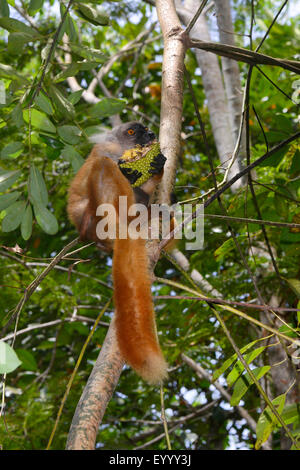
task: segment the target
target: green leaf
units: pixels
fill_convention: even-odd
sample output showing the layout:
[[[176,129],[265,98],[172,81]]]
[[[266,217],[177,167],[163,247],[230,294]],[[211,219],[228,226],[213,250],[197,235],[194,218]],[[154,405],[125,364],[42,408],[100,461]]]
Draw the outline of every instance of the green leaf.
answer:
[[[51,97],[52,98],[56,108],[61,114],[70,119],[74,118],[75,112],[73,105],[69,102],[67,98],[63,96],[63,95],[58,88],[53,85],[50,85],[49,89],[49,93]]]
[[[237,358],[237,354],[235,352],[232,356],[225,361],[223,362],[222,366],[215,371],[213,375],[213,381],[217,380],[233,363]],[[241,352],[242,354],[252,347],[255,344],[260,340],[255,340],[246,345],[241,349]]]
[[[289,211],[289,207],[288,203],[281,195],[275,194],[274,197],[274,206],[278,215],[279,215],[285,218],[286,217],[288,217]]]
[[[230,404],[233,406],[237,406],[239,403],[241,399],[247,391],[250,386],[252,385],[253,381],[254,380],[251,379],[248,373],[248,372],[243,375],[236,381],[231,399]],[[264,376],[270,369],[270,366],[262,366],[264,367],[259,367],[252,370],[252,372],[256,378],[258,380]]]
[[[38,204],[44,206],[48,205],[48,194],[46,185],[43,177],[39,170],[38,170],[33,163],[30,168],[29,180],[28,181],[28,189],[30,201],[34,204]]]
[[[16,71],[10,66],[5,64],[0,63],[0,78],[6,78],[17,81],[24,85],[27,84],[27,80],[20,74]]]
[[[127,103],[126,100],[122,100],[113,98],[103,98],[100,102],[92,106],[91,111],[91,116],[97,118],[102,118],[116,114],[120,113],[123,110]]]
[[[25,45],[26,44],[31,41],[32,41],[32,36],[29,35],[24,33],[18,32],[14,32],[16,33],[10,33],[8,39],[8,52],[9,52],[15,55],[19,55],[23,53],[23,49]]]
[[[285,279],[289,284],[291,288],[300,300],[300,281],[299,279],[295,279],[291,278],[292,279]]]
[[[234,240],[231,238],[227,240],[222,244],[222,245],[215,250],[214,255],[215,256],[217,261],[222,262],[224,259],[224,257],[228,257],[229,253],[231,253],[235,248]]]
[[[96,26],[100,25],[101,26],[105,26],[109,24],[109,18],[107,14],[103,11],[101,11],[89,5],[85,5],[78,3],[75,8],[77,13],[80,17],[93,24]]]
[[[23,150],[23,144],[20,142],[12,142],[4,147],[1,152],[0,156],[4,159],[14,159],[18,157]]]
[[[9,17],[10,13],[9,7],[6,0],[1,0],[0,3],[0,16],[3,17]]]
[[[61,154],[64,159],[71,163],[73,169],[75,173],[77,172],[84,162],[84,160],[81,156],[72,146],[68,145],[67,144],[63,150],[62,150]]]
[[[286,116],[287,115],[277,113],[272,120],[272,128],[273,128],[277,130],[277,132],[282,132],[286,133],[286,137],[291,134],[293,133],[293,123],[291,118]]]
[[[244,370],[244,367],[240,360],[238,360],[231,372],[230,372],[226,378],[227,382],[229,386],[232,386]],[[262,346],[262,347],[255,349],[249,353],[245,354],[244,358],[247,364],[250,364],[255,359],[265,350],[265,346]]]
[[[106,55],[100,50],[88,47],[83,45],[79,45],[72,43],[69,44],[69,45],[72,51],[76,53],[78,55],[90,61],[101,63],[105,62],[108,59]]]
[[[41,51],[41,55],[42,63],[44,63],[47,59],[47,58],[50,53],[52,45],[52,38],[49,38],[46,45],[45,46]],[[50,70],[51,64],[49,64],[48,69],[49,70]]]
[[[6,171],[0,170],[0,190],[1,192],[6,190],[7,189],[18,179],[21,174],[21,170],[10,171]]]
[[[286,404],[283,409],[281,416],[286,425],[292,424],[296,424],[299,429],[300,425],[300,419],[299,408],[299,404],[295,403],[293,404]]]
[[[293,157],[292,163],[290,168],[290,172],[293,174],[298,174],[300,171],[300,151],[297,149]]]
[[[98,63],[85,60],[86,61],[78,62],[74,62],[68,66],[65,70],[59,73],[54,79],[55,82],[59,82],[65,80],[67,77],[74,76],[81,70],[89,70],[98,66]]]
[[[26,204],[25,201],[17,201],[4,210],[7,212],[2,222],[2,231],[5,232],[9,232],[15,230],[21,223],[24,213]]]
[[[44,0],[30,0],[29,8],[28,9],[30,14],[32,14],[43,7]]]
[[[21,363],[21,362],[18,357],[14,350],[7,344],[3,341],[0,341],[0,374],[10,373],[11,372],[17,368]]]
[[[46,207],[36,204],[34,204],[34,211],[37,222],[44,232],[51,235],[56,234],[58,230],[58,223],[56,218],[53,213],[50,212]]]
[[[257,439],[255,445],[255,449],[258,450],[261,446],[269,437],[274,428],[279,424],[278,420],[271,410],[269,406],[267,406],[260,416],[257,422],[256,429],[256,435]],[[284,406],[286,396],[287,395],[283,394],[272,400],[272,403],[280,416]]]
[[[9,194],[0,195],[0,211],[4,210],[5,209],[11,205],[17,200],[21,193],[16,191],[15,192],[7,193]]]
[[[83,90],[79,90],[70,94],[69,97],[69,101],[74,105],[78,103],[84,90],[82,89]]]
[[[257,18],[256,24],[257,23],[261,29],[266,31],[268,28],[264,21],[260,18]]]
[[[282,245],[287,243],[298,244],[300,241],[300,233],[296,233],[292,232],[287,228],[283,228],[281,232],[280,238],[280,242]]]
[[[57,82],[59,82],[65,80],[67,77],[74,76],[78,73],[79,68],[76,61],[73,63],[72,63],[64,70],[54,77],[54,81]]]
[[[68,36],[70,41],[73,42],[77,41],[78,37],[77,28],[77,26],[75,22],[72,17],[68,14],[67,15],[65,22],[65,31]]]
[[[79,142],[80,140],[81,131],[75,126],[67,125],[63,125],[65,126],[59,126],[57,130],[60,137],[66,142],[70,144],[75,144]]]
[[[78,65],[79,70],[87,71],[92,69],[98,66],[98,64],[97,62],[93,62],[88,60],[82,60],[84,61],[77,62],[77,67]]]
[[[53,349],[53,341],[49,341],[45,340],[46,341],[43,341],[37,345],[37,349],[44,350]]]
[[[22,33],[10,33],[10,35],[8,37],[8,44],[12,52],[14,46],[16,49],[17,47],[22,49],[24,45],[31,41],[32,41],[32,37],[30,34]],[[22,52],[22,51],[23,50],[19,51]]]
[[[65,325],[65,327],[69,333],[70,332],[76,331],[80,334],[86,336],[89,334],[89,328],[85,325],[82,324],[82,322],[76,321],[73,322]]]
[[[284,324],[278,328],[278,330],[279,332],[284,334],[289,337],[293,337],[296,338],[298,337],[297,333],[293,327],[293,324],[291,323],[286,323],[288,324]]]
[[[45,114],[35,109],[31,109],[31,123],[33,127],[40,131],[43,131],[51,133],[56,133],[56,129],[55,127]],[[30,110],[26,109],[23,112],[23,117],[26,123],[30,122],[29,121],[29,111]]]
[[[11,117],[14,123],[18,128],[22,126],[24,124],[23,117],[22,109],[21,104],[17,104],[14,108],[11,114]]]
[[[21,224],[21,233],[22,237],[24,240],[28,240],[30,238],[32,231],[32,220],[33,218],[31,206],[32,205],[28,204],[24,213]]]
[[[59,157],[64,146],[60,140],[46,135],[40,135],[40,140],[44,142],[46,145],[45,152],[48,159],[53,160],[57,159]]]
[[[288,148],[286,145],[285,147],[281,149],[276,152],[271,156],[262,162],[259,166],[262,167],[266,167],[270,166],[274,167],[278,166],[278,165],[284,157],[288,149]],[[286,136],[282,137],[285,138],[286,138]]]
[[[16,352],[18,356],[22,363],[20,368],[30,371],[34,371],[38,370],[37,363],[34,356],[29,350],[21,349],[17,349]]]
[[[0,18],[0,26],[10,32],[20,32],[28,35],[32,37],[32,40],[35,39],[40,36],[35,30],[28,26],[24,23],[18,20],[13,18],[3,17],[4,18]]]
[[[41,91],[35,99],[35,103],[36,105],[39,109],[47,114],[52,115],[54,114],[54,110],[50,101]]]

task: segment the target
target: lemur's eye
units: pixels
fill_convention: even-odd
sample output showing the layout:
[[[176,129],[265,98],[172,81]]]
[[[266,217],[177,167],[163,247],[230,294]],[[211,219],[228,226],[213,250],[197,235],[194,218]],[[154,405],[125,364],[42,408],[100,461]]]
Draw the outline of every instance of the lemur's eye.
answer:
[[[132,129],[130,129],[126,132],[130,135],[134,135],[135,133],[136,132]]]
[[[145,127],[145,131],[148,132],[149,128],[147,127]]]

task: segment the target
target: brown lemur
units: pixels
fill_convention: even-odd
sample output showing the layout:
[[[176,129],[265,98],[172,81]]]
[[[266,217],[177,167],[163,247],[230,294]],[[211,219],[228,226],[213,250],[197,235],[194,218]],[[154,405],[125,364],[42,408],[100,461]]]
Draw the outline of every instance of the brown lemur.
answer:
[[[69,190],[68,205],[67,209],[70,220],[74,223],[80,235],[81,240],[91,240],[96,242],[99,247],[109,250],[113,249],[113,273],[116,333],[120,351],[125,361],[143,378],[150,383],[160,383],[167,375],[167,365],[160,348],[157,337],[155,323],[155,317],[151,292],[151,284],[148,266],[148,258],[146,248],[146,240],[142,238],[132,239],[129,234],[126,238],[119,237],[118,232],[122,223],[118,220],[119,210],[119,196],[126,196],[128,209],[134,203],[141,203],[147,206],[150,198],[162,177],[164,164],[166,159],[161,153],[157,154],[151,163],[151,177],[139,187],[131,187],[140,176],[139,171],[120,167],[120,160],[126,150],[139,146],[145,146],[155,141],[155,134],[140,123],[134,121],[115,127],[109,132],[95,136],[93,140],[96,144],[93,148],[89,156],[72,181]],[[96,228],[102,217],[96,215],[97,207],[102,204],[110,204],[114,206],[117,215],[116,239],[101,240],[97,237]],[[130,221],[134,218],[127,215],[126,226],[126,232]]]

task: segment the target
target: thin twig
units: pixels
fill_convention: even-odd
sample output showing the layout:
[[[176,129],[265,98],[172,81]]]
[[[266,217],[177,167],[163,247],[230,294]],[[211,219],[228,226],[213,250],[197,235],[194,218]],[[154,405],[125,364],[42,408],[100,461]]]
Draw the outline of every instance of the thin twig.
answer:
[[[202,12],[208,1],[209,0],[202,0],[202,2],[199,7],[196,13],[192,19],[190,21],[187,26],[185,30],[186,34],[190,34],[189,33],[197,21],[199,17]]]
[[[264,183],[262,183],[254,179],[253,180],[254,184],[265,188],[282,198],[285,199],[289,200],[297,204],[298,205],[300,204],[300,200],[294,198],[278,191],[275,189]],[[278,183],[276,186],[280,187],[280,185]]]
[[[230,404],[231,396],[225,388],[218,382],[213,380],[210,374],[191,358],[185,354],[181,354],[183,361],[188,365],[194,370],[195,370],[199,378],[204,378],[210,382],[220,393]],[[249,426],[256,433],[256,422],[244,407],[237,405],[235,407],[243,419],[247,419],[246,420]],[[269,444],[264,444],[262,447],[270,450]]]
[[[269,34],[273,26],[276,22],[281,12],[288,2],[290,0],[285,0],[284,2],[273,19],[264,36],[261,40],[257,47],[256,47],[255,51],[258,52],[258,51],[262,45]]]
[[[78,236],[77,238],[72,241],[65,246],[52,260],[48,266],[43,270],[43,272],[34,279],[25,290],[25,292],[23,296],[20,300],[15,308],[11,317],[5,325],[1,333],[1,337],[6,330],[9,325],[13,322],[15,318],[17,318],[14,331],[16,334],[18,323],[18,319],[22,309],[27,300],[28,300],[39,285],[48,274],[54,267],[63,257],[69,250],[71,248],[77,244],[79,240]]]
[[[149,35],[150,35],[156,24],[156,22],[155,21],[147,31],[147,33],[144,37],[139,47],[136,51],[134,55],[134,59],[132,63],[130,68],[129,68],[126,76],[118,88],[115,94],[118,97],[125,86],[125,84],[132,74],[132,72],[136,66],[136,65],[144,47],[147,39]]]
[[[171,299],[180,300],[194,300],[210,302],[214,304],[221,305],[236,305],[243,308],[248,308],[252,309],[265,310],[265,306],[259,304],[255,304],[243,302],[226,300],[222,299],[207,297],[201,297],[201,300],[199,297],[191,296],[169,295],[158,295],[154,297],[154,301],[164,299],[173,300]],[[270,305],[267,305],[268,308],[275,312],[300,312],[300,309],[296,308],[282,307],[277,307],[275,308]],[[289,327],[291,330],[293,328]]]
[[[192,84],[188,73],[185,68],[185,74],[188,84],[194,106],[197,117],[198,118],[202,133],[208,159],[212,175],[214,187],[216,192],[214,193],[216,194],[218,190],[218,186],[215,171],[207,138],[204,125],[199,111],[199,106],[198,106],[196,97],[194,93]],[[253,283],[256,292],[260,301],[264,306],[264,303],[255,278],[251,270],[242,250],[235,233],[233,229],[227,221],[228,228],[237,251],[242,259],[244,267],[247,271],[249,276]],[[218,196],[217,199],[220,209],[223,215],[227,216],[227,212],[221,200],[220,196]]]
[[[299,448],[290,430],[272,402],[269,398],[267,394],[255,376],[249,365],[244,358],[240,350],[236,345],[230,333],[225,324],[224,320],[216,309],[214,309],[215,314],[217,319],[221,325],[225,334],[232,346],[239,359],[250,377],[255,384],[260,394],[275,416],[281,425],[284,429],[296,448]]]
[[[63,15],[61,19],[61,21],[53,37],[51,46],[47,57],[43,65],[43,67],[42,74],[38,83],[36,86],[34,91],[29,102],[28,107],[30,108],[35,98],[38,94],[41,88],[42,88],[42,84],[47,70],[48,64],[49,64],[53,54],[60,33],[67,16],[70,8],[73,2],[73,0],[69,0],[69,2]]]
[[[206,213],[204,217],[222,220],[230,220],[234,222],[249,223],[257,224],[261,225],[262,223],[265,225],[277,227],[297,228],[299,229],[300,228],[300,224],[289,223],[270,221],[259,219],[245,218],[229,216],[228,215],[210,214]]]
[[[254,106],[253,104],[252,107],[252,108],[259,125],[261,130],[262,131],[266,146],[266,151],[270,150],[269,149],[269,146],[267,138],[262,124]]]
[[[42,329],[58,325],[64,322],[70,322],[79,321],[90,322],[94,323],[95,320],[93,318],[78,315],[67,318],[54,320],[44,323],[31,325],[26,328],[17,331],[15,335],[14,333],[9,334],[1,339],[1,341],[7,341],[13,338],[27,333],[34,330],[38,329]],[[100,322],[98,323],[102,326],[108,327],[109,325],[108,323],[104,322]],[[81,306],[77,306],[78,310]],[[94,307],[95,310],[98,307]]]
[[[231,58],[231,59],[247,63],[254,66],[258,64],[267,65],[277,66],[286,69],[298,74],[300,73],[300,63],[295,60],[291,60],[276,58],[263,54],[243,48],[238,47],[229,45],[212,42],[201,41],[201,40],[190,39],[188,42],[188,47],[193,48],[199,48],[218,55]]]
[[[74,272],[74,275],[91,279],[95,282],[100,284],[109,289],[112,290],[112,286],[97,278],[98,277],[93,277],[83,272],[71,270],[73,271],[70,272],[70,268],[65,268],[65,267],[57,265],[53,267],[54,269],[66,272],[69,274]],[[36,262],[27,262],[26,265],[34,267],[34,266],[39,267],[47,266],[47,264],[46,263]]]
[[[256,69],[259,70],[259,71],[273,86],[286,97],[293,102],[292,97],[290,96],[281,89],[273,80],[269,77],[268,76],[258,65],[255,65]]]
[[[268,158],[270,157],[279,150],[292,142],[300,137],[300,130],[294,134],[270,149],[269,151],[264,154],[252,163],[246,167],[238,173],[220,188],[209,198],[204,202],[204,208],[207,208],[213,202],[239,179],[250,172],[250,171],[258,166]],[[174,236],[178,232],[186,225],[194,219],[194,218],[199,217],[200,212],[201,211],[197,210],[189,216],[180,224],[172,231],[168,235],[168,236],[161,241],[158,248],[163,249]]]
[[[285,340],[298,346],[300,345],[300,339],[296,339],[289,336],[262,322],[237,309],[226,304],[219,304],[221,308],[234,314],[258,326],[262,329],[264,329],[280,337]],[[178,282],[172,281],[164,278],[156,277],[156,280],[162,283],[185,291],[190,293],[195,296],[197,296],[201,299],[206,298],[201,292],[198,287],[189,276],[187,272],[185,274],[193,285],[195,285],[194,289],[191,288]]]
[[[182,417],[175,421],[176,424],[169,430],[169,434],[175,431],[180,425],[185,423],[189,421],[190,420],[199,418],[198,417],[198,416],[211,409],[220,400],[213,400],[213,401],[203,406],[198,410],[183,417]],[[157,436],[153,439],[133,449],[136,450],[142,449],[148,447],[154,443],[155,443],[164,438],[165,434],[161,432],[161,434]],[[139,440],[141,439],[135,439],[135,441]]]
[[[165,408],[163,390],[163,384],[161,383],[160,389],[161,407],[161,418],[163,423],[164,431],[166,439],[167,445],[168,450],[172,450],[170,440],[168,428],[167,421],[165,413]]]

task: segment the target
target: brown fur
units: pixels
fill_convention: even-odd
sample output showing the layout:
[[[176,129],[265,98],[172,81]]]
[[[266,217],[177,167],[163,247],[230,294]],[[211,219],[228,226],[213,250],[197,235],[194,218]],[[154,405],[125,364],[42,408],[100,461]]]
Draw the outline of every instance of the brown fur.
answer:
[[[167,365],[164,359],[157,339],[154,310],[151,293],[151,284],[148,269],[148,259],[144,239],[121,239],[117,236],[116,240],[100,240],[103,245],[108,249],[114,248],[113,265],[114,294],[117,338],[121,354],[126,362],[134,368],[139,375],[151,384],[158,383],[167,376]],[[123,175],[114,161],[104,155],[114,153],[119,155],[121,149],[114,143],[95,145],[90,155],[75,177],[70,186],[67,210],[70,218],[79,231],[81,239],[99,241],[96,234],[96,226],[100,218],[95,215],[97,206],[103,203],[113,204],[118,214],[119,196],[127,196],[128,207],[135,202],[134,193],[127,179]]]

